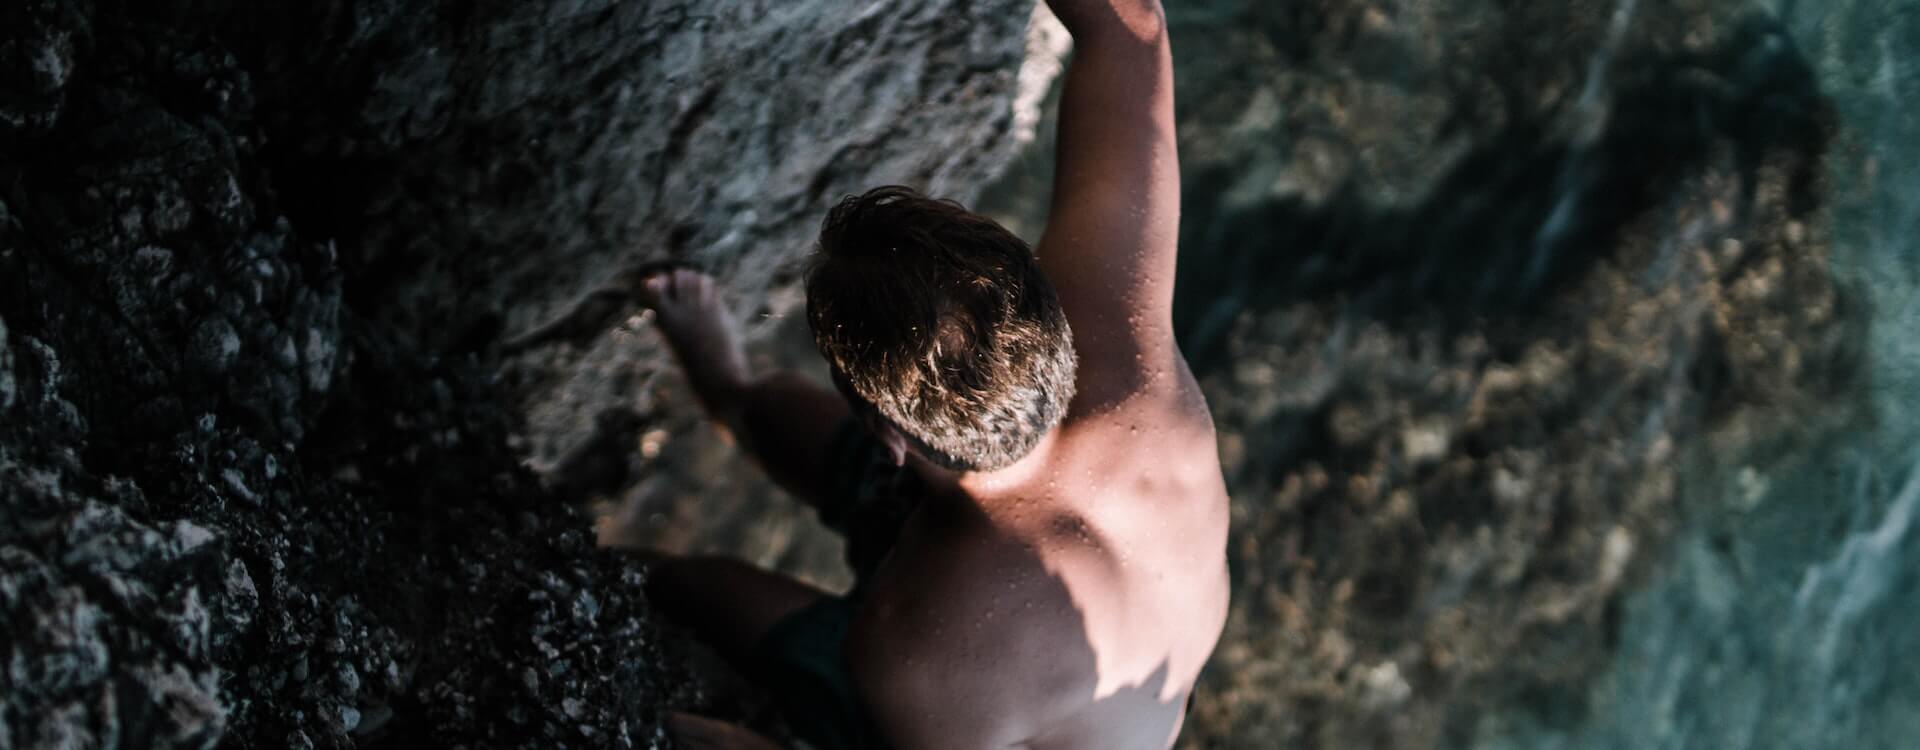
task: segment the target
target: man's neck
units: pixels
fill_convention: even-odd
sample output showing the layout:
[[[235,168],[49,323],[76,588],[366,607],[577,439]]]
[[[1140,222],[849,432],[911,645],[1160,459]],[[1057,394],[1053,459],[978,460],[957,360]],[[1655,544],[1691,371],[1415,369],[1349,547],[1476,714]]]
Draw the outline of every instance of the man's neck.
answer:
[[[1059,440],[1060,429],[1056,426],[1043,437],[1029,453],[1011,465],[990,471],[955,472],[928,465],[935,472],[940,482],[954,488],[958,496],[990,513],[1016,501],[1026,503],[1040,499],[1034,489],[1037,485],[1046,481]]]

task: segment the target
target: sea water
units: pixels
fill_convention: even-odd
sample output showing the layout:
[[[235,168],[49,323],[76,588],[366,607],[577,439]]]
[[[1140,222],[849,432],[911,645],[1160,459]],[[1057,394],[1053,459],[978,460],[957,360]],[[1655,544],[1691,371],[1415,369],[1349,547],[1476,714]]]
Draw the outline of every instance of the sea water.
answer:
[[[1485,716],[1459,744],[1481,748],[1920,748],[1920,466],[1920,1],[1778,0],[1770,4],[1803,54],[1813,62],[1841,120],[1831,170],[1835,273],[1855,284],[1869,309],[1867,414],[1836,434],[1823,435],[1778,469],[1700,477],[1686,485],[1688,517],[1665,566],[1623,604],[1617,649],[1604,674],[1579,689],[1530,698]]]

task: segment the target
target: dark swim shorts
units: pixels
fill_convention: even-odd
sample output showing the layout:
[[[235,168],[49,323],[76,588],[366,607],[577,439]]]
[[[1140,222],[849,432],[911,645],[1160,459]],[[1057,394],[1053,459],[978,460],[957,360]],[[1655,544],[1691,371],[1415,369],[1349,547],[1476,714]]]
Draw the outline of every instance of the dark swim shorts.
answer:
[[[831,597],[801,610],[774,625],[755,648],[753,658],[755,670],[780,707],[796,737],[819,750],[860,750],[883,747],[845,668],[843,644],[863,589],[886,555],[921,494],[916,474],[894,465],[886,448],[856,421],[849,419],[837,429],[829,453],[832,494],[818,510],[822,521],[845,537],[848,562],[855,574],[855,588],[845,597]]]

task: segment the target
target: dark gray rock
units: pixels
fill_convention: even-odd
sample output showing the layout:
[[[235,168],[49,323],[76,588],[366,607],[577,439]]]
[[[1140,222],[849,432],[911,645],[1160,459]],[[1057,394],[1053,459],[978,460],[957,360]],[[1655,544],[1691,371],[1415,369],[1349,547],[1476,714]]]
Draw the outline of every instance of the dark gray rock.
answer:
[[[654,347],[610,334],[623,310],[573,343],[527,347],[503,362],[499,341],[557,317],[633,263],[670,256],[704,263],[752,294],[792,304],[790,267],[830,199],[875,182],[909,182],[964,197],[1007,159],[1028,4],[909,1],[855,9],[840,3],[164,2],[30,0],[0,11],[0,633],[0,747],[210,746],[659,747],[661,710],[706,700],[642,601],[637,567],[596,550],[588,519],[547,492],[508,441],[556,455],[591,432],[586,416],[631,407],[634,379],[662,361]]]
[[[30,2],[16,3],[0,12],[0,24],[14,30],[0,47],[0,138],[46,132],[56,124],[65,102],[68,85],[75,72],[76,56],[87,43],[85,29],[74,18],[79,12],[65,3],[37,0]]]
[[[0,319],[0,415],[12,407],[16,399],[17,387],[13,371],[12,354],[7,338],[7,332],[4,319]]]

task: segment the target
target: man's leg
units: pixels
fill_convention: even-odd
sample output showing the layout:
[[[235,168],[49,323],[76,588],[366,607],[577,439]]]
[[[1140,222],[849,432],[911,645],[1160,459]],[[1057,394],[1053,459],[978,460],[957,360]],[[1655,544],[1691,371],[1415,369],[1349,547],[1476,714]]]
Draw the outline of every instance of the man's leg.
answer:
[[[834,442],[851,413],[841,394],[792,373],[757,379],[750,374],[736,327],[709,276],[690,271],[670,271],[642,280],[642,300],[656,312],[659,328],[678,357],[688,379],[710,416],[734,434],[739,444],[784,489],[819,509],[833,501],[835,492]],[[783,669],[791,671],[821,636],[819,630],[800,623],[787,630],[780,643],[762,646],[771,630],[808,607],[825,602],[831,595],[800,582],[733,559],[714,557],[670,557],[639,553],[649,564],[647,595],[667,617],[690,629],[748,676],[778,681]],[[669,723],[675,740],[690,747],[747,749],[775,746],[737,726],[680,714]],[[783,655],[770,664],[755,663],[761,648]]]
[[[755,379],[749,370],[736,323],[721,300],[717,284],[704,273],[683,269],[663,271],[641,281],[642,302],[656,312],[658,327],[680,361],[687,378],[709,415],[732,433],[742,447],[783,489],[817,507],[834,493],[829,461],[834,436],[851,413],[842,395],[791,372]]]
[[[741,561],[719,557],[676,557],[640,552],[632,553],[648,564],[648,574],[645,588],[648,599],[672,621],[689,629],[737,668],[751,674],[753,651],[772,627],[793,614],[828,597],[829,594],[788,577],[760,569]]]
[[[677,747],[686,750],[783,750],[782,746],[765,737],[742,726],[681,712],[672,712],[668,714],[667,727]]]

